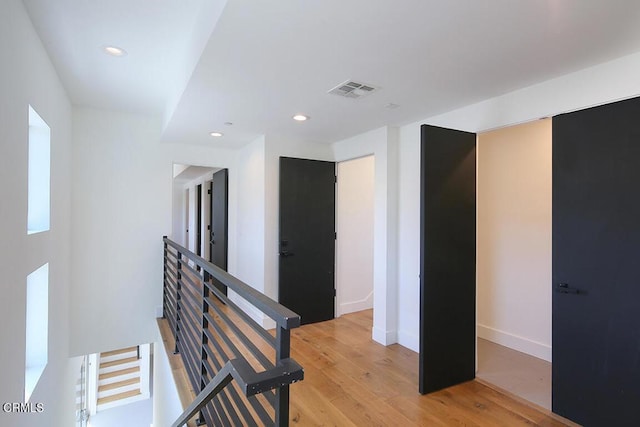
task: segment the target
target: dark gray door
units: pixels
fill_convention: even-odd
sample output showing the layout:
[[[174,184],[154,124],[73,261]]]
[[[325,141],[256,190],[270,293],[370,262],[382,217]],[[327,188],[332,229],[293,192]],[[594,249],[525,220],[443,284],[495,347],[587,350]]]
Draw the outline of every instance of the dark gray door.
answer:
[[[640,426],[640,195],[640,99],[634,99],[558,116],[553,119],[553,333],[552,343],[553,379],[553,411],[586,426]]]
[[[211,218],[209,242],[210,246],[210,262],[227,271],[228,242],[228,169],[223,169],[214,173],[211,182]],[[215,285],[226,294],[228,288],[214,279],[213,280]]]
[[[279,302],[300,315],[302,324],[333,319],[335,291],[334,280],[335,246],[335,163],[331,162],[281,157],[280,163],[279,290]]]
[[[476,134],[424,125],[421,128],[421,260],[419,390],[423,394],[439,390],[475,378],[476,317],[475,313],[476,203]]]

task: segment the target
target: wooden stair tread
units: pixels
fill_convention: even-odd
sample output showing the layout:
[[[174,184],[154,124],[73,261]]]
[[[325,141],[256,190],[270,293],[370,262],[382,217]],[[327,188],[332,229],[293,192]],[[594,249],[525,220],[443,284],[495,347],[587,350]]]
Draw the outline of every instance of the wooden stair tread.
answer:
[[[129,347],[121,349],[100,353],[100,357],[107,357],[115,355],[127,353],[136,351],[137,353],[137,348],[138,347],[134,346],[133,347]]]
[[[119,365],[138,361],[139,360],[136,355],[131,357],[125,358],[124,358],[111,361],[107,362],[100,362],[100,368],[106,368]]]
[[[102,405],[108,403],[114,402],[115,401],[120,400],[139,395],[141,395],[141,393],[139,389],[134,389],[136,390],[132,390],[125,392],[116,394],[98,399],[98,405]]]
[[[132,367],[124,369],[106,373],[103,373],[99,374],[99,380],[101,380],[115,377],[119,376],[133,373],[141,371],[139,366],[134,366],[136,367]]]
[[[136,377],[132,378],[107,384],[100,385],[98,388],[99,393],[100,392],[110,390],[122,387],[133,384],[140,383],[140,379],[139,377]]]

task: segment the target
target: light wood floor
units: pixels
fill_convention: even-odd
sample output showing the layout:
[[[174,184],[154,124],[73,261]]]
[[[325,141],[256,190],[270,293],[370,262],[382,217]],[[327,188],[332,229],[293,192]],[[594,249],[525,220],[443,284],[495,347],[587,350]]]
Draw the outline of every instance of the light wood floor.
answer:
[[[492,388],[478,381],[473,381],[424,396],[418,393],[418,354],[399,345],[383,346],[371,341],[372,310],[349,314],[333,320],[304,326],[293,330],[291,343],[292,357],[304,367],[305,379],[290,386],[290,426],[335,426],[339,427],[360,426],[466,426],[470,427],[519,426],[576,426],[547,411],[528,405],[524,400]],[[181,399],[185,407],[195,395],[190,387],[178,356],[173,356],[171,362],[175,377],[182,381]],[[166,345],[171,349],[173,344],[165,319],[158,322]]]
[[[534,426],[558,426],[573,425],[546,411],[535,409],[515,397],[506,395],[478,382],[473,381],[425,396],[418,394],[418,354],[399,345],[383,346],[371,341],[372,310],[342,316],[334,320],[300,327],[292,331],[292,355],[305,369],[305,380],[291,386],[291,425],[310,426]]]
[[[483,339],[478,339],[478,370],[476,374],[477,378],[514,394],[547,410],[551,410],[552,369],[551,363]]]

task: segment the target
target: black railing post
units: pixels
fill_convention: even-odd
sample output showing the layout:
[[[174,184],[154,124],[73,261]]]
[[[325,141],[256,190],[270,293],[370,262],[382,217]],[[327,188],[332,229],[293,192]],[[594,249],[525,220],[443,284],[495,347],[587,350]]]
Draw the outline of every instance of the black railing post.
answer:
[[[174,354],[178,354],[179,350],[178,345],[180,328],[179,324],[180,318],[180,314],[181,286],[182,272],[181,274],[182,264],[182,253],[179,251],[177,251],[176,260],[176,269],[177,273],[176,286],[176,310],[175,316],[176,330],[175,345]]]
[[[289,425],[289,385],[278,387],[275,391],[276,400],[275,409],[275,426],[281,427],[285,427]],[[276,332],[276,365],[281,361],[290,357],[290,330],[277,325]]]
[[[206,365],[206,361],[208,357],[206,350],[208,343],[208,338],[205,332],[209,326],[206,315],[209,309],[209,304],[207,300],[209,297],[209,292],[208,284],[210,274],[204,270],[202,288],[202,311],[201,326],[202,324],[201,333],[201,364],[200,377],[201,391],[207,386],[206,378],[207,370]],[[198,419],[198,425],[202,425],[206,423],[203,412],[200,411]]]
[[[164,247],[163,254],[163,302],[162,319],[166,318],[167,306],[167,285],[168,281],[167,274],[168,250],[168,245],[166,241],[167,236],[163,236],[163,249]]]

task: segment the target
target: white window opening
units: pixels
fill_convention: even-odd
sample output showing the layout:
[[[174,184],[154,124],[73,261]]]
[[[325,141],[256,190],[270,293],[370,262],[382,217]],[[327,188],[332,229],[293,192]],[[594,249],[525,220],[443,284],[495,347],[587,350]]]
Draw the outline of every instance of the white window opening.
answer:
[[[50,230],[50,128],[31,106],[29,106],[28,158],[28,209],[27,230],[28,234],[32,234]]]
[[[46,366],[48,359],[48,298],[49,266],[48,262],[27,276],[26,311],[26,327],[25,394],[25,402],[28,402]]]

